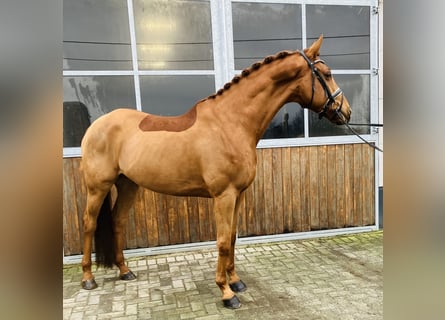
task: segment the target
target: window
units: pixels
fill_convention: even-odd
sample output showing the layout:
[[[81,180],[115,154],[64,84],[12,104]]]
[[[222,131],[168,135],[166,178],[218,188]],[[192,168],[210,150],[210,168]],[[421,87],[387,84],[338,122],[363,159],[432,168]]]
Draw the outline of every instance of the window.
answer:
[[[141,76],[141,83],[142,111],[167,116],[176,116],[184,113],[194,105],[197,101],[210,95],[215,89],[213,76],[180,75],[174,76],[167,75],[165,76]]]
[[[213,69],[213,53],[210,6],[210,1],[184,1],[172,0],[168,1],[134,0],[134,17],[136,32],[137,48],[139,69],[156,70],[168,69],[173,70],[208,70]]]
[[[170,116],[183,114],[198,101],[214,93],[243,69],[271,54],[284,50],[296,50],[309,46],[320,34],[324,35],[322,57],[332,69],[336,80],[345,93],[353,109],[351,123],[370,123],[377,119],[377,97],[378,81],[373,71],[377,61],[377,17],[373,12],[374,0],[334,0],[328,5],[321,5],[320,1],[276,0],[93,0],[64,0],[63,13],[64,33],[63,37],[64,137],[64,156],[80,156],[80,140],[89,124],[103,114],[120,107],[131,108],[155,114]],[[347,128],[332,124],[294,103],[288,103],[278,112],[260,142],[259,147],[337,143],[348,143],[358,141]],[[377,138],[368,127],[356,127],[370,141]]]
[[[63,3],[63,64],[64,70],[129,70],[132,68],[130,34],[129,29],[129,22],[126,0],[100,0],[96,1],[86,0],[65,0]]]
[[[301,15],[301,5],[291,4],[251,3],[232,3],[233,34],[235,65],[235,70],[241,70],[251,65],[255,62],[283,50],[296,50],[302,48]]]
[[[324,37],[322,49],[322,57],[332,69],[337,83],[344,92],[353,109],[351,123],[370,123],[370,83],[369,74],[360,73],[370,68],[370,7],[356,6],[336,6],[306,5],[307,37],[308,43],[314,42],[322,33]],[[317,115],[309,112],[309,136],[332,136],[353,134],[343,126],[337,126],[324,119],[319,120]],[[360,74],[342,74],[335,71],[340,69],[351,71],[355,69]],[[364,134],[370,132],[368,127],[357,127],[356,131]]]

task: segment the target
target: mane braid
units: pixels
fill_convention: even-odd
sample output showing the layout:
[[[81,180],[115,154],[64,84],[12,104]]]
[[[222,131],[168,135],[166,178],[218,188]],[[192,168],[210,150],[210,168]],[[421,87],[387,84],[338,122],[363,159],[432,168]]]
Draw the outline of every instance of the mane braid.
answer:
[[[243,69],[240,75],[235,75],[230,82],[226,83],[223,88],[219,89],[215,94],[210,95],[207,99],[215,99],[218,95],[222,95],[224,91],[228,90],[233,84],[237,84],[241,79],[242,78],[248,77],[252,71],[255,71],[261,68],[261,66],[265,64],[269,64],[274,61],[280,59],[282,59],[294,53],[295,52],[284,51],[282,51],[278,53],[277,54],[265,57],[262,62],[257,62],[253,63],[250,67]]]
[[[266,64],[268,64],[275,60],[275,57],[271,56],[269,56],[265,58],[263,63]]]

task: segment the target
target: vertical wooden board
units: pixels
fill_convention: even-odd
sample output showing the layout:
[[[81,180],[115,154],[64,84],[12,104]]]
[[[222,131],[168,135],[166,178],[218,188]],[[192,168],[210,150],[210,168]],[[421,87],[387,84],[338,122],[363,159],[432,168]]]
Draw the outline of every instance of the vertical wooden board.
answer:
[[[353,145],[345,145],[345,149],[344,153],[345,159],[344,163],[345,173],[344,183],[345,199],[345,218],[346,226],[349,227],[354,226],[354,192],[353,188],[354,184],[354,160]]]
[[[132,249],[137,248],[137,240],[138,242],[137,233],[137,223],[136,218],[137,220],[136,214],[134,209],[134,205],[133,204],[127,213],[128,218],[125,232],[126,244],[125,249]],[[116,197],[117,195],[117,188],[116,190]],[[112,200],[115,201],[116,199]]]
[[[271,148],[272,154],[272,171],[273,201],[273,205],[274,225],[273,234],[279,234],[283,233],[284,229],[284,223],[283,200],[283,191],[282,166],[283,168],[282,159],[282,155],[281,148]]]
[[[73,219],[77,232],[76,237],[79,250],[82,248],[83,236],[83,215],[86,208],[87,189],[85,184],[83,175],[80,169],[81,162],[81,158],[71,158],[65,160],[70,160],[72,164],[72,170],[70,174],[70,178],[74,184],[74,193],[71,195],[76,198],[73,199],[76,203],[77,208],[76,215]]]
[[[336,227],[337,213],[338,213],[337,204],[337,199],[340,195],[342,191],[337,188],[337,176],[341,175],[341,171],[338,165],[339,165],[336,153],[336,146],[332,145],[327,147],[326,165],[327,167],[327,206],[326,210],[327,214],[327,228],[331,229]]]
[[[310,231],[311,227],[311,205],[310,196],[311,198],[310,185],[311,178],[310,171],[310,152],[311,147],[302,147],[300,150],[300,164],[301,186],[300,190],[301,208],[301,213],[302,217],[301,221],[302,225],[302,231]]]
[[[72,167],[71,178],[74,182],[74,187],[75,193],[72,195],[75,197],[76,207],[77,205],[76,217],[73,217],[73,222],[75,223],[76,237],[76,245],[79,249],[79,252],[83,250],[82,244],[83,242],[83,218],[84,212],[86,208],[86,197],[87,191],[83,175],[80,169],[81,158],[72,158]]]
[[[309,191],[308,195],[309,199],[310,209],[310,226],[311,230],[320,230],[319,207],[319,177],[318,152],[317,147],[309,147],[309,168],[310,182],[308,191]]]
[[[76,194],[72,171],[72,161],[69,159],[64,159],[63,164],[63,213],[64,211],[63,220],[63,237],[64,241],[63,246],[65,255],[77,254],[80,253],[80,246],[76,243],[80,242],[79,236],[79,231],[76,226],[77,216],[77,205],[75,200]]]
[[[374,223],[374,214],[375,216],[374,207],[374,200],[375,202],[374,193],[374,161],[373,156],[374,152],[373,149],[366,145],[363,145],[362,151],[363,173],[363,225],[370,225]]]
[[[63,162],[63,220],[62,230],[63,234],[63,245],[64,255],[68,255],[72,254],[71,251],[70,245],[69,245],[71,233],[69,229],[71,224],[70,219],[70,212],[71,212],[70,208],[71,204],[69,200],[69,197],[72,191],[69,185],[69,177],[68,173],[69,171],[68,167],[70,163],[64,159]]]
[[[132,249],[137,248],[137,242],[136,223],[136,219],[134,209],[134,207],[131,207],[128,213],[128,219],[126,229],[126,246],[124,246],[128,249]]]
[[[302,190],[302,180],[301,171],[302,166],[300,154],[303,152],[303,148],[299,147],[294,147],[296,148],[291,148],[291,162],[290,166],[291,174],[291,186],[292,194],[291,192],[292,210],[293,215],[292,220],[292,225],[291,232],[299,232],[303,231],[302,222],[302,215],[303,217],[302,208],[302,196],[301,198]]]
[[[335,182],[333,182],[333,186],[336,190],[336,219],[335,224],[331,227],[342,228],[346,226],[345,201],[345,158],[344,145],[335,145],[336,153],[336,164],[337,172]]]
[[[362,150],[362,145],[360,144],[353,145],[354,159],[354,177],[353,181],[354,181],[353,189],[354,199],[354,226],[358,226],[362,225],[363,215],[363,190],[362,186],[364,181],[363,177],[362,162],[363,162],[361,150]]]
[[[77,207],[77,213],[76,226],[77,230],[79,230],[81,234],[83,233],[81,228],[83,223],[83,215],[86,208],[86,199],[87,191],[83,175],[80,168],[81,164],[81,158],[71,158],[66,160],[71,160],[72,166],[72,170],[70,174],[75,186],[74,188],[75,192],[73,195],[75,199]]]
[[[148,246],[151,247],[159,246],[158,214],[157,197],[154,192],[149,190],[140,188],[139,193],[139,197],[141,197],[144,203],[145,210],[146,214],[146,220],[147,232]]]
[[[256,177],[251,186],[246,190],[245,195],[245,223],[242,223],[240,227],[240,235],[249,236],[256,235],[256,224],[258,217],[260,213],[260,208],[258,204],[258,199],[257,194],[259,186],[258,185],[261,179],[258,173],[259,169],[259,165],[262,165],[262,163],[257,165],[257,172]]]
[[[328,215],[327,211],[328,206],[327,199],[328,190],[327,179],[327,173],[328,173],[327,169],[329,165],[327,159],[327,145],[315,147],[318,152],[318,185],[319,187],[317,196],[319,200],[319,229],[328,229]]]
[[[375,157],[376,153],[373,149],[369,148],[368,147],[369,157],[369,175],[371,178],[369,179],[370,187],[369,197],[370,207],[370,213],[369,211],[370,217],[369,224],[373,226],[376,222],[375,218],[376,212],[376,192],[378,192],[376,189],[375,161]]]
[[[180,241],[181,232],[178,223],[177,218],[178,220],[178,208],[177,201],[176,197],[170,196],[165,196],[166,200],[166,207],[168,219],[168,223],[169,239],[170,239],[169,244],[178,244]]]
[[[198,202],[196,197],[187,197],[187,201],[189,218],[189,223],[190,241],[193,242],[197,242],[201,241],[200,230],[200,224],[199,211]]]
[[[293,216],[292,195],[293,191],[292,186],[292,179],[291,156],[291,148],[287,147],[281,149],[282,155],[282,187],[283,209],[283,228],[282,232],[288,233],[293,231]]]
[[[262,228],[261,226],[265,224],[265,205],[264,182],[264,164],[263,149],[259,149],[261,150],[257,150],[257,160],[256,177],[251,187],[252,191],[250,197],[246,197],[246,201],[249,201],[252,205],[247,207],[247,235],[251,236],[260,235],[262,234]]]
[[[140,197],[144,193],[139,188],[136,194],[133,207],[134,209],[136,232],[137,248],[144,248],[149,246],[147,234],[147,212],[146,214],[144,199]]]
[[[272,155],[272,149],[263,149],[263,164],[264,174],[263,172],[264,180],[264,192],[265,202],[264,215],[265,216],[261,217],[262,227],[260,234],[274,234],[275,230],[275,224],[274,205],[273,177],[273,173],[272,162],[273,164]]]
[[[260,148],[256,151],[257,153],[257,163],[255,177],[252,184],[247,191],[251,191],[246,194],[246,236],[254,236],[260,234],[260,222],[264,208],[264,194],[263,190],[264,186],[263,171],[263,152]]]
[[[187,197],[180,197],[176,200],[178,200],[179,214],[178,216],[179,220],[179,224],[181,228],[181,235],[182,243],[189,243],[191,242],[190,237],[190,224],[188,208],[188,201]]]
[[[169,245],[170,243],[169,236],[168,213],[168,209],[166,195],[158,193],[156,193],[156,207],[158,223],[159,239],[159,244],[162,245]]]
[[[210,198],[206,198],[205,200],[207,204],[208,208],[209,216],[209,227],[210,225],[209,234],[209,240],[216,240],[216,234],[217,230],[216,227],[216,223],[214,211],[214,200]]]
[[[239,216],[238,221],[238,237],[242,237],[247,235],[247,221],[248,211],[252,209],[253,189],[253,184],[243,192],[240,196],[239,212],[238,213]]]
[[[209,210],[209,206],[206,199],[202,198],[197,198],[199,215],[201,241],[209,241],[211,238],[210,223],[211,225]]]
[[[370,191],[368,187],[369,185],[370,176],[368,176],[368,164],[369,166],[367,154],[368,145],[362,144],[360,149],[361,157],[361,166],[360,171],[361,181],[360,186],[361,184],[361,191],[362,195],[361,196],[362,220],[361,225],[367,225],[367,218],[369,207],[368,197]]]

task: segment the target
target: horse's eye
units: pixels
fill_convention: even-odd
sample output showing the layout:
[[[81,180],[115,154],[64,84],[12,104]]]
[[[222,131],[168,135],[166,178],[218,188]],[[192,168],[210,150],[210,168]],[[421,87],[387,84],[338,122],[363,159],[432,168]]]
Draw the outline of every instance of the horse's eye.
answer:
[[[332,73],[331,72],[327,72],[326,74],[325,72],[325,78],[330,79],[332,77]]]

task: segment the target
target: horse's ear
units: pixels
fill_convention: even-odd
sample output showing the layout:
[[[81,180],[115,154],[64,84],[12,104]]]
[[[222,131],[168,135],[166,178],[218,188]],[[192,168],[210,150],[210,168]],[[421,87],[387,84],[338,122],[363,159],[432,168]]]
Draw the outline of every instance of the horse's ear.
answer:
[[[307,55],[309,59],[313,60],[320,55],[319,53],[323,40],[323,35],[321,34],[319,38],[308,48],[305,50],[305,54]]]

